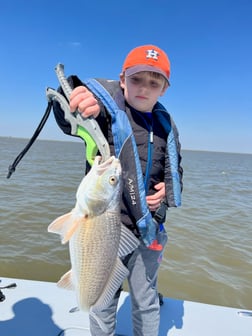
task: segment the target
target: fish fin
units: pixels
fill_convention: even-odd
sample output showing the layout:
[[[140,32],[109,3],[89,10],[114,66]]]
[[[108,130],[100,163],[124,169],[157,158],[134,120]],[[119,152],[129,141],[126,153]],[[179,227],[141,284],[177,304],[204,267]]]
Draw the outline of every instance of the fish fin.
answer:
[[[64,244],[68,242],[76,230],[79,225],[85,217],[77,218],[74,219],[72,212],[63,215],[55,219],[48,227],[48,232],[56,233],[60,235],[61,236],[62,244]]]
[[[71,227],[72,217],[72,213],[70,212],[68,213],[63,215],[55,219],[48,227],[48,232],[56,233],[62,235],[60,236],[64,236],[68,229],[70,225]]]
[[[69,270],[68,272],[63,275],[60,279],[57,284],[58,287],[70,290],[74,290],[75,289],[72,279],[72,270]]]
[[[129,273],[128,269],[124,266],[121,260],[117,257],[116,260],[114,267],[112,271],[105,287],[102,293],[99,298],[92,307],[93,307],[93,311],[99,311],[107,307],[113,298],[117,290],[118,290]]]
[[[133,250],[137,248],[137,247],[140,243],[139,239],[137,239],[135,235],[124,225],[122,223],[121,228],[121,232],[119,248],[118,252],[118,256],[121,257],[125,256],[132,252]]]

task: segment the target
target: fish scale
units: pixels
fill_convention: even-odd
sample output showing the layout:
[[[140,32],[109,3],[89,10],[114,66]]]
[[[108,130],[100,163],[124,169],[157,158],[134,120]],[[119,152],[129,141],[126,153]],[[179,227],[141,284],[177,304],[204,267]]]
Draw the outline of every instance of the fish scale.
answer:
[[[120,233],[121,225],[118,214],[114,212],[110,213],[105,213],[102,215],[95,218],[95,220],[89,220],[77,230],[70,242],[70,250],[72,269],[77,275],[77,281],[79,284],[79,290],[81,294],[79,297],[79,302],[81,309],[87,309],[94,304],[104,289],[104,281],[109,278],[110,275],[113,268],[114,261],[117,256],[118,247],[120,238]],[[92,230],[87,229],[88,224],[92,225]],[[85,279],[85,281],[81,281],[81,279]]]

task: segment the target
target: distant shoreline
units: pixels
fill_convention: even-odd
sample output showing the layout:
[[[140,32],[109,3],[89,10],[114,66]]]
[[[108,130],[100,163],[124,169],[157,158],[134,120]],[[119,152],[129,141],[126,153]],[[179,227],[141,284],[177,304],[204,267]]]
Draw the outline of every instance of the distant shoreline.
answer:
[[[182,148],[182,153],[183,151],[190,152],[203,152],[216,153],[231,154],[248,155],[252,155],[252,151],[251,153],[245,152],[240,152],[222,151],[214,150],[200,149],[196,149]],[[42,141],[55,142],[74,143],[82,143],[82,140],[76,137],[71,136],[69,140],[59,139],[49,139],[39,138],[35,141]],[[0,134],[0,138],[10,139],[17,140],[26,140],[28,143],[29,139],[29,138],[18,137],[10,136],[1,136]]]

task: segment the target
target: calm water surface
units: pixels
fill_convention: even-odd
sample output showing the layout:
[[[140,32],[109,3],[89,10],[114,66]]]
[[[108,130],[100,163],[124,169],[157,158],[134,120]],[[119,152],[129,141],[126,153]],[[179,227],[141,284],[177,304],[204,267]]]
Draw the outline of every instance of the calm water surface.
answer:
[[[181,208],[169,210],[166,228],[169,236],[169,240],[161,267],[159,281],[159,290],[166,296],[187,300],[196,301],[247,309],[252,309],[252,155],[188,151],[183,151],[184,180],[183,204]],[[10,179],[6,179],[8,167],[27,143],[27,139],[0,138],[0,150],[1,154],[0,169],[0,253],[1,257],[0,268],[0,276],[51,281],[55,281],[70,268],[68,246],[62,246],[57,235],[47,233],[47,227],[56,217],[69,211],[74,207],[76,190],[83,176],[83,147],[82,143],[48,141],[37,141],[23,159]]]

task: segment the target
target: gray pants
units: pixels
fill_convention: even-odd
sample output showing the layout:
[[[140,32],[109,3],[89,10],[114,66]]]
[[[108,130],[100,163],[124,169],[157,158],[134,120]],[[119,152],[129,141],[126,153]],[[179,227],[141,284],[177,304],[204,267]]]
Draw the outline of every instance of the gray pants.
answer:
[[[160,307],[157,289],[157,278],[159,266],[162,258],[163,251],[154,251],[149,249],[141,242],[138,248],[130,255],[126,257],[123,261],[129,272],[128,281],[131,299],[132,307],[133,336],[158,336],[160,317]],[[105,333],[102,331],[96,321],[90,316],[90,330],[92,336],[115,336],[116,314],[117,306],[120,294],[120,290],[119,289],[108,308],[97,314],[99,318],[109,331]],[[164,229],[158,233],[158,240],[163,246],[163,250],[167,242],[167,235]]]

